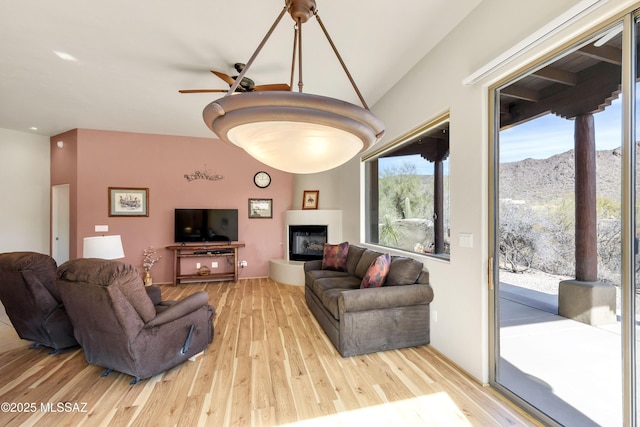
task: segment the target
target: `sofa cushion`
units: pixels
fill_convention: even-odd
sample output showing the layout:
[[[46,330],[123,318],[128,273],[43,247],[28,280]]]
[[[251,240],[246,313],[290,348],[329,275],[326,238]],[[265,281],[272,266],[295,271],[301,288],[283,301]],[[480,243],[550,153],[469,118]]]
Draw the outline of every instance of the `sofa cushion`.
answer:
[[[373,262],[362,279],[360,287],[365,288],[381,287],[384,283],[389,272],[390,264],[390,255],[386,252],[385,254],[378,256]]]
[[[313,289],[313,286],[316,280],[326,278],[338,277],[339,278],[350,277],[349,273],[330,270],[313,270],[305,272],[305,284]]]
[[[364,277],[367,271],[375,259],[383,253],[375,251],[369,249],[365,249],[356,267],[355,272],[355,276],[361,279]]]
[[[350,277],[350,275],[346,272],[337,271],[331,270],[314,270],[306,272],[306,276],[314,280],[326,278],[339,277],[339,278]]]
[[[352,275],[355,276],[356,267],[362,255],[365,251],[365,248],[353,245],[350,244],[347,259],[347,272]]]
[[[323,270],[347,271],[347,258],[349,247],[349,242],[344,242],[336,245],[325,243],[323,251],[322,266]]]
[[[329,277],[318,279],[314,281],[312,289],[315,294],[320,298],[322,298],[322,294],[326,291],[330,289],[358,289],[360,286],[361,280],[356,278],[352,276],[347,276],[343,277]]]
[[[407,285],[416,283],[423,268],[423,263],[408,257],[394,256],[391,259],[390,269],[384,285],[388,286]]]

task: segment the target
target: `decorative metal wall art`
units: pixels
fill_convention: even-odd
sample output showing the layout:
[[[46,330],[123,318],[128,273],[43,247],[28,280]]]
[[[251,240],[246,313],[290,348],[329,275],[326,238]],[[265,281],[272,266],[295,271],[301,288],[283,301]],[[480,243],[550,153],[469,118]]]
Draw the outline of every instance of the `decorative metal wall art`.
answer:
[[[200,179],[208,180],[213,181],[220,180],[224,178],[222,175],[216,174],[211,174],[207,168],[206,169],[206,163],[204,170],[196,170],[193,172],[184,174],[184,178],[189,182]]]

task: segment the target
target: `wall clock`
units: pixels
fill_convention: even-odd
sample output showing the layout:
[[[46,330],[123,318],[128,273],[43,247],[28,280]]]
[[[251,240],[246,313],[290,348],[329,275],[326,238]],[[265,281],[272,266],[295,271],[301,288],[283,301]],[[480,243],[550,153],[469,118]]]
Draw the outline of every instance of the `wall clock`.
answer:
[[[271,178],[269,174],[267,172],[263,171],[258,171],[254,176],[254,182],[257,187],[261,188],[265,188],[269,186],[271,182]]]

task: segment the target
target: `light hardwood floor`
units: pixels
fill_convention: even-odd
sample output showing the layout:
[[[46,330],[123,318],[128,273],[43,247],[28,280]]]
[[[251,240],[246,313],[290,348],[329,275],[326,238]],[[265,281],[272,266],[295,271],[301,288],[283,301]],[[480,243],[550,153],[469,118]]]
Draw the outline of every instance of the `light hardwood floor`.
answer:
[[[72,349],[50,356],[47,349],[27,349],[29,343],[18,340],[19,348],[4,350],[0,355],[0,400],[22,413],[0,412],[0,426],[38,425],[181,426],[201,425],[214,426],[347,426],[362,425],[385,426],[524,426],[539,425],[492,392],[468,377],[429,346],[419,347],[346,358],[340,356],[306,307],[303,287],[278,284],[265,278],[216,283],[163,286],[163,299],[179,299],[198,290],[205,290],[216,309],[214,341],[196,361],[189,361],[162,374],[130,386],[131,377],[115,372],[105,378],[99,377],[104,368],[87,365],[81,349]],[[0,332],[0,339],[12,340],[4,327]],[[60,412],[46,412],[47,406]]]

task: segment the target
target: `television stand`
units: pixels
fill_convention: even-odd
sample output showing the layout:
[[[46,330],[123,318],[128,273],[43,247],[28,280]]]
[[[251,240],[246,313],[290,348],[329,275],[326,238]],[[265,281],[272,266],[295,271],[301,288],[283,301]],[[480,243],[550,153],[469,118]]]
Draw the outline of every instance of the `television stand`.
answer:
[[[232,242],[228,243],[210,242],[212,243],[175,245],[170,245],[165,248],[173,251],[174,255],[173,278],[173,282],[175,287],[183,281],[200,282],[222,280],[233,280],[234,282],[238,280],[238,249],[246,245],[241,242]],[[231,271],[227,271],[218,273],[212,272],[206,275],[200,275],[197,271],[188,273],[183,272],[181,262],[182,258],[200,258],[198,257],[218,258],[227,257],[232,258],[234,269]]]

